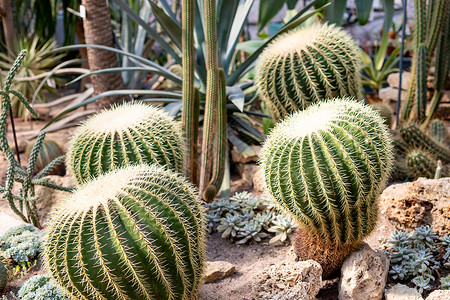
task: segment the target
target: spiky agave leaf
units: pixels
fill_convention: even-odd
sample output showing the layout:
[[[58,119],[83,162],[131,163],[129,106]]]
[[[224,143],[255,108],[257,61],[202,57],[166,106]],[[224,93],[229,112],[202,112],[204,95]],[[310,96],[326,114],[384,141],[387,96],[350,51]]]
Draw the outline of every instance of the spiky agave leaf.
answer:
[[[295,111],[303,110],[312,103],[331,98],[348,96],[359,97],[361,88],[359,65],[359,50],[356,44],[346,32],[332,25],[322,24],[317,24],[310,27],[303,28],[286,33],[275,40],[262,54],[257,65],[256,80],[260,95],[267,105],[276,121]]]
[[[78,129],[70,143],[67,159],[67,165],[79,184],[115,168],[131,164],[156,163],[163,165],[174,171],[182,173],[184,165],[184,141],[180,126],[169,116],[159,108],[141,103],[127,103],[102,112],[87,121]]]
[[[282,208],[299,221],[303,229],[311,236],[330,246],[351,246],[360,241],[371,232],[376,223],[378,206],[377,197],[384,187],[391,171],[393,158],[393,147],[389,131],[380,115],[368,106],[348,98],[327,101],[310,107],[304,111],[295,113],[277,125],[267,139],[262,151],[261,158],[266,188]]]
[[[65,201],[53,216],[48,228],[44,250],[46,264],[52,276],[74,299],[194,299],[198,290],[203,269],[205,256],[206,225],[203,217],[204,213],[197,194],[193,187],[180,176],[157,165],[138,165],[114,170],[82,186]]]

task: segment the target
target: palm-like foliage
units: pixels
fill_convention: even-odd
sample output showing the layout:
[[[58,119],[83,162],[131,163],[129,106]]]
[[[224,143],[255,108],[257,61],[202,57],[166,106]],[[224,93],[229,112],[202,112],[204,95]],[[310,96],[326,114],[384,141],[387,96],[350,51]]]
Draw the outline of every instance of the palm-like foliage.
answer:
[[[24,59],[21,69],[17,73],[15,82],[12,84],[12,88],[20,92],[28,99],[32,99],[40,83],[31,79],[50,71],[61,60],[64,54],[59,54],[55,55],[52,51],[56,46],[56,42],[50,40],[41,45],[37,36],[32,39],[25,37],[20,38],[15,46],[14,52],[11,56],[6,53],[0,53],[0,67],[2,70],[1,74],[4,79],[14,63],[16,57],[22,49],[26,50],[27,54]],[[11,103],[13,107],[14,116],[19,116],[26,117],[29,111],[21,104],[17,97],[13,97]],[[40,91],[36,94],[35,101],[37,103],[46,103],[46,97],[42,91]],[[43,85],[47,91],[52,92],[52,88],[47,84]]]

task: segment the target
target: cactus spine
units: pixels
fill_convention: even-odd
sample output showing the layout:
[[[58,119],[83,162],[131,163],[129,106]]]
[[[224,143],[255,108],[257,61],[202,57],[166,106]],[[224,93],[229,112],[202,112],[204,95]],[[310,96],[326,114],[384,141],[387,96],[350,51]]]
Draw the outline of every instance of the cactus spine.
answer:
[[[203,217],[203,209],[194,188],[178,175],[157,165],[140,165],[117,169],[88,183],[71,195],[51,219],[44,247],[44,258],[53,278],[68,294],[77,299],[196,299],[204,264],[206,228]]]
[[[182,120],[186,143],[185,153],[186,157],[186,166],[184,174],[192,183],[197,184],[197,172],[198,168],[197,161],[198,149],[197,151],[198,133],[198,120],[199,100],[196,96],[195,82],[195,75],[194,71],[195,67],[194,29],[195,17],[195,0],[186,0],[182,2],[182,58],[183,77],[182,87],[183,99]]]
[[[274,41],[262,54],[257,65],[257,76],[256,80],[261,98],[265,101],[275,120],[283,118],[292,112],[305,109],[312,103],[328,98],[349,96],[359,97],[361,88],[358,55],[358,47],[348,34],[333,25],[320,24],[287,33]]]
[[[369,107],[348,98],[332,100],[315,105],[302,112],[296,113],[277,125],[267,139],[262,151],[261,162],[264,172],[265,185],[278,204],[300,222],[304,231],[310,236],[330,247],[340,249],[351,248],[371,232],[377,222],[377,198],[389,176],[393,161],[392,145],[390,134],[381,117]]]
[[[415,178],[425,177],[430,179],[434,177],[435,171],[437,167],[437,162],[432,156],[432,155],[426,152],[419,149],[415,149],[409,152],[406,158],[407,164],[410,171],[410,175]]]
[[[417,114],[419,121],[424,119],[425,117],[427,101],[427,75],[428,71],[427,64],[427,49],[424,44],[420,44],[418,50],[416,57],[417,73],[416,71],[417,79]]]
[[[49,139],[44,139],[40,147],[39,153],[36,162],[34,173],[38,173],[44,169],[56,159],[65,155],[64,151],[60,145],[56,141]],[[56,175],[65,176],[65,169],[64,162],[62,161],[53,171],[48,174],[51,175]],[[24,155],[28,158],[30,157],[31,151],[34,145],[34,142],[28,145]]]
[[[431,121],[429,128],[429,135],[436,140],[441,143],[444,143],[446,136],[446,130],[445,125],[443,121],[439,119],[433,119],[435,120]]]
[[[12,277],[12,266],[8,258],[5,257],[4,254],[0,252],[0,291],[3,291],[7,286]]]
[[[77,130],[70,144],[67,159],[67,164],[78,183],[82,183],[101,174],[118,167],[130,164],[155,163],[166,166],[172,170],[180,173],[184,171],[183,165],[184,161],[184,141],[179,125],[161,109],[140,103],[124,104],[102,112],[89,120]]]
[[[444,144],[440,143],[436,140],[428,136],[415,124],[410,125],[406,126],[400,130],[401,135],[405,142],[409,145],[415,148],[422,149],[432,154],[436,159],[440,159],[445,164],[450,162],[450,150]]]

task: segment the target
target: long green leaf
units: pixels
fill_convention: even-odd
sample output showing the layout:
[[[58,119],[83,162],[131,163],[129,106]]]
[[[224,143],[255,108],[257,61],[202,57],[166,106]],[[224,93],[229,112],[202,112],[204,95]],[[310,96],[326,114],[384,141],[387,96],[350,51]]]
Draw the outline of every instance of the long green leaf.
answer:
[[[261,32],[268,23],[275,17],[285,4],[285,0],[275,0],[277,1],[269,0],[260,0],[259,12],[258,21],[258,32]]]
[[[163,91],[141,90],[112,90],[114,91],[109,91],[101,93],[97,95],[87,99],[86,100],[67,109],[60,113],[56,116],[49,122],[43,127],[43,130],[53,123],[59,120],[64,116],[73,111],[79,108],[87,105],[97,100],[98,99],[110,96],[125,95],[142,95],[159,96],[177,99],[181,99],[182,97],[180,93],[169,92]]]
[[[157,74],[165,77],[165,73],[158,70],[158,69],[150,67],[146,68],[138,67],[118,67],[116,68],[111,68],[94,71],[91,72],[86,74],[83,74],[79,76],[73,80],[67,83],[66,85],[69,85],[80,80],[85,77],[98,74],[104,74],[121,72],[138,71],[146,72],[151,73]],[[181,85],[182,81],[181,80],[176,82],[177,84]]]
[[[158,22],[163,28],[166,33],[179,49],[181,49],[181,38],[182,30],[180,26],[176,23],[174,22],[172,18],[165,13],[153,0],[149,0],[149,2],[152,8],[154,15]]]
[[[164,74],[166,74],[163,76],[175,82],[181,82],[182,79],[177,75],[150,60],[148,60],[138,55],[121,50],[110,47],[100,45],[84,44],[76,44],[78,45],[73,45],[61,47],[51,51],[64,51],[69,49],[86,48],[90,47],[92,48],[96,48],[100,49],[107,50],[120,54],[128,56],[145,65],[153,67],[157,69]]]
[[[390,29],[392,24],[394,13],[394,0],[381,0],[383,6],[384,14],[383,33],[383,34],[387,33]]]
[[[347,0],[335,0],[331,1],[331,5],[328,7],[326,12],[327,14],[327,19],[330,23],[338,25],[342,25],[343,18],[346,8],[346,6]]]
[[[231,29],[234,19],[237,13],[240,0],[220,0],[218,8],[217,6],[218,16],[217,32],[218,34],[218,44],[220,56],[219,58],[220,60],[219,64],[223,65],[226,59],[226,55],[228,43],[231,33],[230,29]]]
[[[250,69],[264,49],[275,39],[280,35],[298,26],[313,15],[325,9],[329,4],[326,4],[320,7],[309,12],[307,12],[312,6],[322,0],[315,0],[307,5],[294,17],[286,24],[275,34],[270,38],[260,47],[241,64],[234,73],[227,81],[227,85],[230,86],[234,85],[242,76],[246,71]]]
[[[223,67],[226,72],[227,77],[228,75],[228,71],[234,55],[239,38],[254,2],[254,0],[246,0],[242,5],[242,1],[238,8],[235,16],[233,22],[231,29],[229,33],[228,44],[226,48],[225,58],[225,63]]]
[[[227,98],[238,108],[240,112],[243,112],[244,108],[245,100],[245,96],[242,90],[239,86],[235,85],[230,87],[226,87]]]
[[[159,1],[163,7],[165,11],[180,28],[181,28],[181,26],[180,22],[179,22],[171,8],[169,3],[165,0],[159,0]]]
[[[372,10],[373,0],[355,0],[357,16],[359,25],[363,25],[367,24],[368,21]]]
[[[159,43],[161,47],[171,55],[177,62],[181,64],[181,58],[167,42],[162,38],[158,32],[152,28],[150,26],[146,21],[142,20],[136,12],[129,7],[127,3],[126,3],[122,0],[111,0],[114,2],[122,9],[129,14],[128,15],[128,16],[145,29],[152,38]]]

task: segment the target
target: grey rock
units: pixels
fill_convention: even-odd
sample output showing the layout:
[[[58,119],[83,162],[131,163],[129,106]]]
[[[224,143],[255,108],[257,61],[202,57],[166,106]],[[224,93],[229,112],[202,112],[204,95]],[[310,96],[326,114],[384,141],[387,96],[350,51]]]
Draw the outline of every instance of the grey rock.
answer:
[[[236,267],[232,264],[226,261],[208,261],[206,265],[206,269],[204,277],[205,283],[208,283],[217,281],[225,278],[230,276],[236,272]]]
[[[423,298],[419,292],[415,289],[402,284],[396,284],[391,288],[386,291],[385,296],[385,300],[423,300]]]

